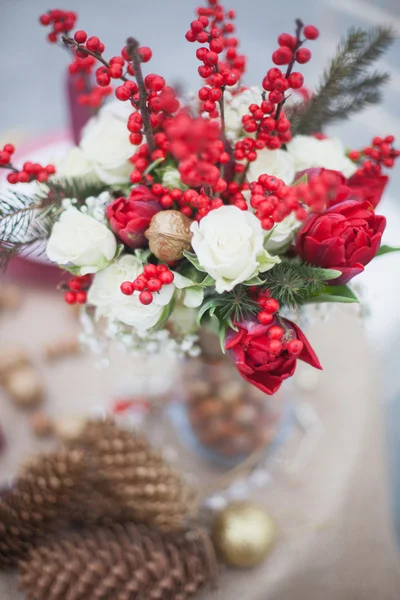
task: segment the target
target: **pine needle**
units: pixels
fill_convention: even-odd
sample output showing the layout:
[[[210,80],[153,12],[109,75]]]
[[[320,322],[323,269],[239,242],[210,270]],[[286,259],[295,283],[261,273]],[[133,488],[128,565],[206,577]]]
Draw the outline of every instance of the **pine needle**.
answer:
[[[367,31],[360,29],[350,29],[348,35],[339,44],[336,54],[329,64],[313,97],[303,105],[298,105],[291,109],[289,117],[292,121],[292,134],[310,134],[322,131],[325,126],[336,121],[347,119],[354,114],[369,106],[380,102],[382,98],[382,88],[389,80],[389,73],[375,71],[371,74],[368,70],[390,46],[395,38],[394,31],[388,27],[377,27]]]
[[[316,295],[323,290],[326,284],[326,272],[318,268],[305,263],[300,263],[292,261],[282,261],[264,275],[263,280],[263,286],[269,289],[272,297],[279,301],[281,305],[295,308],[302,304],[308,297]]]

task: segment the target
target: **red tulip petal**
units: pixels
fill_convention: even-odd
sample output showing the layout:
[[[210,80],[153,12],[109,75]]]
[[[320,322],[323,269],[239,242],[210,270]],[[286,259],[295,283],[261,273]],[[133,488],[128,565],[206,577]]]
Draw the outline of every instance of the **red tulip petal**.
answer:
[[[298,339],[303,343],[303,348],[298,358],[304,362],[318,369],[322,370],[322,367],[317,356],[315,352],[311,346],[308,340],[300,328],[294,323],[290,321],[286,320],[295,331]]]

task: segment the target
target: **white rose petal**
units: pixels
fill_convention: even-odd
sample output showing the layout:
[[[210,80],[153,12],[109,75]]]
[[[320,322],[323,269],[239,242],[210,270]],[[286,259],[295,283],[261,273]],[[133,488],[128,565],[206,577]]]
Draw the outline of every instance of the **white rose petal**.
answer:
[[[53,228],[47,244],[46,251],[48,258],[52,261],[62,265],[78,267],[80,275],[96,272],[107,267],[116,254],[117,244],[114,234],[103,224],[88,215],[81,212],[71,205],[68,209],[63,212],[60,218]]]
[[[191,226],[192,236],[192,246],[202,267],[210,275],[215,279],[215,286],[218,293],[232,290],[237,284],[247,281],[261,272],[267,271],[281,260],[277,257],[270,256],[263,246],[264,240],[264,234],[260,222],[255,215],[247,211],[242,211],[238,208],[233,206],[224,206],[211,212],[198,223],[194,221]]]
[[[129,140],[129,133],[127,129],[127,119],[121,118],[120,114],[112,110],[112,103],[102,110],[98,116],[92,118],[88,123],[84,129],[80,144],[80,148],[85,156],[86,160],[92,164],[96,174],[101,181],[110,185],[115,184],[128,183],[130,174],[132,167],[128,159],[133,155],[132,146]]]
[[[320,140],[312,136],[298,135],[287,145],[287,150],[293,161],[296,172],[302,171],[309,168],[325,168],[340,171],[347,178],[354,174],[358,167],[345,155],[345,150],[340,139],[336,138],[324,139]]]
[[[132,296],[125,296],[119,288],[124,281],[133,281],[144,271],[141,261],[133,255],[124,255],[106,269],[96,275],[88,294],[88,303],[96,307],[96,317],[114,318],[140,331],[144,331],[153,327],[158,323],[166,306],[170,303],[175,290],[174,284],[163,286],[159,293],[154,294],[153,302],[149,305],[143,305],[139,300],[139,293],[135,292]]]
[[[56,162],[57,175],[63,178],[69,179],[70,178],[79,178],[91,183],[96,183],[100,181],[95,169],[93,162],[89,160],[79,147],[73,147],[66,155],[66,156]]]
[[[289,184],[293,182],[297,168],[296,167],[292,156],[287,152],[281,149],[273,150],[264,149],[258,152],[256,161],[250,163],[247,177],[248,181],[257,181],[259,176],[265,174],[273,176],[283,180],[285,184]]]
[[[285,252],[294,238],[296,230],[300,227],[301,223],[296,218],[292,212],[281,222],[276,225],[270,234],[267,235],[265,244],[265,248],[268,250],[278,254]]]

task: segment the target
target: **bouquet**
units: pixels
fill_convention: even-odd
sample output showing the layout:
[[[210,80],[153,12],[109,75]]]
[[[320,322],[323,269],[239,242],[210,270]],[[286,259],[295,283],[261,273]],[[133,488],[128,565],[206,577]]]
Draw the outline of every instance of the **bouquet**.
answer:
[[[319,36],[317,28],[296,19],[294,33],[282,33],[259,87],[247,87],[243,81],[247,64],[234,30],[235,11],[224,9],[218,0],[209,0],[198,11],[185,36],[194,49],[202,85],[196,94],[186,97],[147,67],[153,56],[150,48],[129,37],[120,54],[106,59],[105,44],[96,36],[75,28],[76,13],[56,9],[40,16],[41,25],[49,28],[48,41],[65,47],[71,59],[69,71],[79,93],[79,105],[94,112],[82,131],[79,144],[54,166],[25,162],[21,169],[13,163],[14,146],[6,144],[0,154],[0,167],[7,169],[10,189],[0,201],[0,261],[4,267],[12,257],[44,242],[46,257],[72,276],[61,285],[67,304],[82,304],[86,332],[98,322],[104,323],[107,336],[133,350],[153,351],[167,347],[194,356],[200,351],[197,342],[200,327],[211,327],[220,337],[221,351],[230,355],[242,377],[267,394],[275,394],[283,381],[293,375],[298,359],[320,369],[319,360],[298,324],[288,318],[288,309],[299,309],[307,303],[358,302],[350,283],[378,255],[394,249],[380,245],[386,222],[376,211],[388,180],[386,170],[392,168],[400,151],[395,149],[393,136],[376,137],[362,150],[345,150],[339,139],[327,137],[325,127],[379,101],[388,75],[370,68],[393,41],[391,29],[349,30],[314,91],[306,90],[301,69],[311,58],[311,48]],[[19,184],[36,182],[35,192],[24,194]]]

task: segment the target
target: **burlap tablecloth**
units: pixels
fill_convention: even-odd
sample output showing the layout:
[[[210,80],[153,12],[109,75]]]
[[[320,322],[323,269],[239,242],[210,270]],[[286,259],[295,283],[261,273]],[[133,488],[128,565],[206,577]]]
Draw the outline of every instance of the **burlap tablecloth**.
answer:
[[[280,454],[282,467],[275,470],[272,482],[254,495],[254,500],[265,506],[277,520],[280,528],[280,539],[266,561],[254,571],[223,571],[218,598],[223,600],[397,600],[400,595],[400,564],[391,522],[385,441],[383,427],[378,374],[359,322],[348,310],[340,309],[331,320],[311,330],[309,336],[325,368],[318,389],[304,399],[312,404],[321,420],[325,431],[306,469],[296,478],[289,475],[285,465],[293,459],[299,442],[295,434],[289,438]],[[77,324],[57,294],[46,289],[26,284],[23,307],[14,314],[6,313],[0,317],[0,341],[22,343],[30,350],[46,380],[48,389],[47,412],[53,415],[73,414],[89,406],[105,404],[114,392],[121,373],[121,364],[102,370],[96,370],[90,356],[69,359],[53,366],[45,366],[40,358],[45,343],[70,335],[77,329]],[[30,430],[28,416],[14,407],[0,389],[0,423],[6,434],[8,443],[6,452],[0,455],[0,481],[4,483],[15,471],[21,460],[31,453],[46,447],[45,443],[35,439]],[[15,574],[0,574],[0,600],[22,600],[23,596],[17,591]],[[210,593],[205,593],[201,599],[211,598]],[[0,276],[0,286],[6,280]]]

